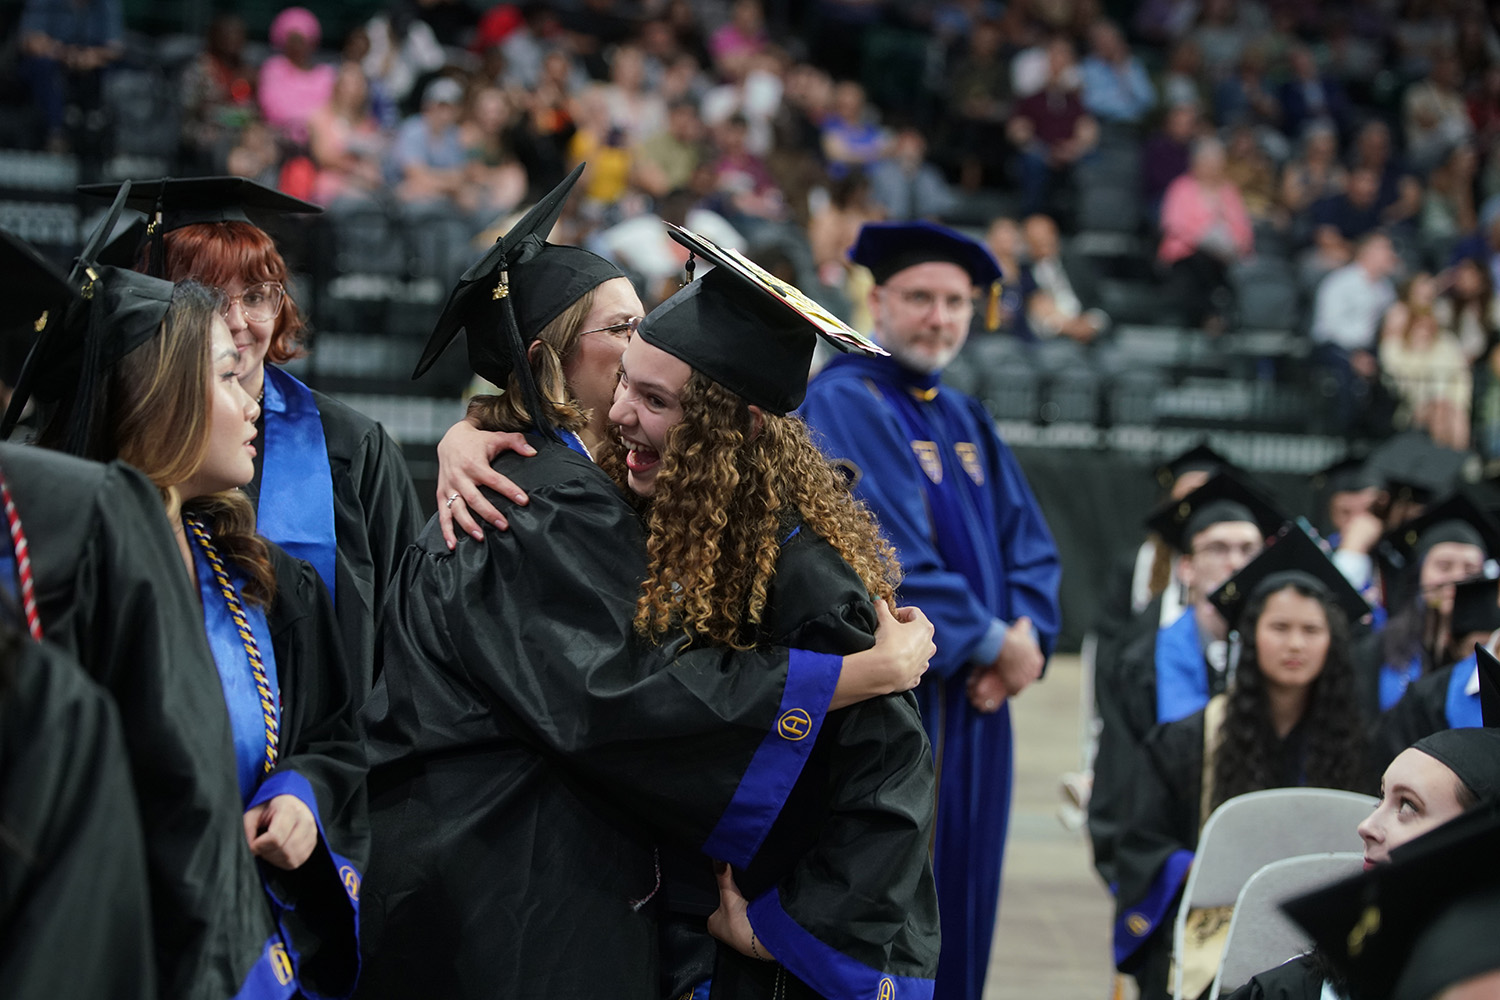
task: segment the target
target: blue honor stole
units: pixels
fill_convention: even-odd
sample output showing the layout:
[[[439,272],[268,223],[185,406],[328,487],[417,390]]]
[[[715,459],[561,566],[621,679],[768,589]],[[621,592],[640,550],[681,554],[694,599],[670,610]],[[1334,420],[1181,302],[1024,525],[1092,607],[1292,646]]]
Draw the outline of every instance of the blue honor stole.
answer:
[[[1445,716],[1449,728],[1483,728],[1484,722],[1479,695],[1468,693],[1469,682],[1473,680],[1478,669],[1476,654],[1472,653],[1453,667],[1449,680],[1445,701]]]
[[[280,687],[267,619],[262,610],[239,599],[242,612],[262,660],[268,686],[273,695],[268,714],[246,648],[246,640],[217,581],[215,571],[201,545],[190,539],[198,580],[206,633],[221,681],[231,725],[241,796],[247,806],[268,771],[267,760],[276,751],[268,732],[280,733]],[[224,565],[236,592],[242,592],[242,577],[232,565]]]
[[[1210,699],[1209,666],[1205,657],[1193,608],[1191,604],[1174,623],[1158,630],[1155,647],[1154,665],[1156,676],[1156,723],[1161,724],[1180,720],[1204,708]]]
[[[1422,676],[1422,658],[1420,652],[1401,668],[1388,664],[1382,664],[1378,677],[1379,707],[1381,712],[1387,711],[1400,701],[1410,684]]]
[[[262,477],[257,508],[257,529],[260,534],[314,567],[331,596],[336,601],[335,572],[337,550],[332,477],[323,425],[312,390],[295,378],[268,364],[264,368],[264,428]]]

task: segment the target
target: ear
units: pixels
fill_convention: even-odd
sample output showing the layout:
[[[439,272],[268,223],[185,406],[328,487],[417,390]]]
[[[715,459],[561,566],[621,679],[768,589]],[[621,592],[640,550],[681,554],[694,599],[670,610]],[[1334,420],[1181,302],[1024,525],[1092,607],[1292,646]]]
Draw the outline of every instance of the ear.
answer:
[[[1194,583],[1191,557],[1185,554],[1178,557],[1177,572],[1179,578],[1185,586],[1191,589]]]
[[[538,351],[542,349],[542,341],[538,339],[531,342],[527,348],[527,356],[529,362],[534,362]]]
[[[750,439],[755,440],[764,429],[765,421],[764,411],[759,406],[749,403],[748,408],[751,422]]]

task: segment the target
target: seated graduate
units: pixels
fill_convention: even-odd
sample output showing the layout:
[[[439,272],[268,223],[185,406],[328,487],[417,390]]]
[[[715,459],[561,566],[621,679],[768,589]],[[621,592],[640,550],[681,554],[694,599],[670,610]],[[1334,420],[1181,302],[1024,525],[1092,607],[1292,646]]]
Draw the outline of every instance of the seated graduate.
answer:
[[[1422,515],[1385,534],[1377,549],[1385,581],[1385,605],[1390,615],[1383,631],[1360,642],[1356,657],[1364,684],[1378,692],[1378,710],[1383,713],[1399,702],[1410,684],[1465,657],[1469,648],[1455,649],[1449,642],[1455,583],[1479,575],[1489,557],[1500,552],[1500,527],[1466,495],[1456,494],[1428,508]]]
[[[1446,729],[1482,726],[1480,663],[1476,645],[1488,646],[1492,651],[1500,628],[1500,580],[1482,577],[1456,583],[1449,623],[1450,650],[1455,654],[1463,650],[1472,650],[1454,665],[1434,671],[1410,684],[1399,702],[1379,718],[1374,737],[1376,763],[1387,761],[1424,736]]]
[[[242,989],[341,997],[352,993],[357,975],[358,885],[365,847],[364,756],[356,734],[351,676],[343,657],[332,605],[314,569],[256,536],[253,510],[239,488],[251,480],[258,406],[239,383],[241,360],[222,315],[226,302],[211,289],[190,282],[179,285],[108,267],[92,288],[95,321],[49,342],[34,369],[38,381],[67,382],[40,433],[40,443],[95,460],[128,462],[151,478],[175,530],[176,573],[191,581],[228,712],[243,813],[243,838],[260,865],[265,891],[236,897],[243,922],[263,926],[265,961],[252,968]]]
[[[802,403],[817,336],[878,350],[801,295],[740,257],[675,227],[672,237],[716,266],[649,313],[623,356],[610,421],[619,428],[619,442],[602,463],[642,502],[650,562],[635,614],[636,631],[659,642],[683,631],[698,643],[796,645],[837,653],[868,647],[873,642],[876,597],[891,601],[899,568],[867,509],[850,496],[842,476],[813,444],[803,420],[788,415]],[[708,925],[721,942],[713,982],[714,997],[784,997],[931,996],[938,953],[936,895],[928,852],[935,816],[935,780],[916,698],[910,693],[865,701],[829,718],[797,787],[754,861],[719,871],[721,906]]]
[[[1102,725],[1087,818],[1096,868],[1108,886],[1117,882],[1115,856],[1120,829],[1129,812],[1129,796],[1140,760],[1140,746],[1153,726],[1181,719],[1203,708],[1212,696],[1224,690],[1228,675],[1228,625],[1208,596],[1261,551],[1265,539],[1285,520],[1268,499],[1233,473],[1221,469],[1183,498],[1168,501],[1149,516],[1147,525],[1178,553],[1176,573],[1186,589],[1185,610],[1172,621],[1145,621],[1134,640],[1096,674],[1096,704]]]
[[[372,679],[375,624],[397,562],[422,525],[420,507],[401,449],[375,420],[304,384],[278,366],[300,355],[305,322],[289,286],[290,270],[271,235],[251,221],[251,213],[264,220],[321,212],[321,208],[241,177],[203,177],[136,182],[127,204],[147,214],[152,224],[148,238],[137,224],[116,239],[103,259],[173,281],[192,279],[218,288],[228,303],[225,320],[245,362],[239,370],[244,389],[260,406],[253,479],[246,486],[260,535],[314,566],[335,604],[348,662],[356,669],[357,695],[364,696]],[[105,197],[116,195],[116,184],[84,185],[81,192]]]
[[[613,996],[641,999],[680,995],[712,971],[658,958],[661,869],[654,845],[663,837],[748,865],[768,836],[832,709],[915,685],[932,651],[930,623],[885,621],[875,649],[840,657],[801,649],[731,650],[675,639],[659,646],[634,636],[636,601],[647,570],[645,541],[637,514],[585,446],[602,439],[624,342],[639,316],[639,301],[615,265],[587,251],[543,242],[579,173],[577,169],[463,275],[416,370],[427,369],[461,329],[467,329],[470,365],[507,393],[475,403],[475,418],[500,431],[525,430],[536,457],[501,453],[494,466],[527,491],[529,503],[509,510],[509,528],[449,547],[439,519],[432,519],[400,566],[382,632],[384,668],[363,714],[370,748],[373,852],[363,934],[367,961],[361,997],[593,996],[606,981]]]
[[[214,1000],[237,995],[251,981],[276,984],[270,945],[279,938],[262,903],[257,861],[247,848],[229,713],[192,587],[156,485],[120,460],[101,463],[30,446],[0,444],[0,490],[9,508],[9,532],[0,536],[4,565],[0,580],[12,580],[29,634],[64,648],[112,697],[120,712],[131,779],[147,855],[155,976],[161,996]],[[43,411],[79,381],[79,342],[88,342],[89,327],[107,328],[113,339],[152,335],[170,305],[171,285],[98,265],[97,253],[120,213],[124,195],[99,223],[69,275],[61,274],[27,245],[4,234],[0,242],[8,304],[38,334],[29,364],[17,377],[5,424],[13,427],[33,390]]]
[[[1354,693],[1353,671],[1348,656],[1349,623],[1368,614],[1368,606],[1306,532],[1290,523],[1274,538],[1263,553],[1211,595],[1242,643],[1232,683],[1203,710],[1155,729],[1147,738],[1136,778],[1130,818],[1121,833],[1117,858],[1119,874],[1114,942],[1115,965],[1136,977],[1143,998],[1167,996],[1172,917],[1203,825],[1215,808],[1239,794],[1268,788],[1308,786],[1363,790],[1370,786],[1365,729]],[[1189,965],[1210,970],[1202,981],[1184,979],[1184,996],[1196,996],[1211,983],[1214,961]]]
[[[1307,931],[1351,1000],[1476,1000],[1500,995],[1500,937],[1494,930],[1500,923],[1500,803],[1492,799],[1391,851],[1389,863],[1284,903],[1282,909]]]
[[[158,996],[144,842],[118,715],[111,698],[69,656],[47,642],[30,642],[9,623],[0,622],[0,857],[0,923],[8,929],[0,946],[0,979],[13,1000],[52,1000],[59,997],[107,997],[113,1000],[154,1000]],[[21,621],[21,608],[7,600],[5,611]]]

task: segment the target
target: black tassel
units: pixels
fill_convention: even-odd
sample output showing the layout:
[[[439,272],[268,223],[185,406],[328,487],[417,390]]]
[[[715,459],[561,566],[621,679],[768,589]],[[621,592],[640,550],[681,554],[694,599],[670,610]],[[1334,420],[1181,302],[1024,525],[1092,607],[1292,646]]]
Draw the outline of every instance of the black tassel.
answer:
[[[501,303],[501,323],[507,338],[514,376],[519,384],[523,402],[532,425],[538,432],[556,440],[561,440],[553,423],[551,406],[546,404],[536,383],[530,367],[527,346],[522,337],[509,294],[508,279],[508,270],[501,270],[494,295]]]

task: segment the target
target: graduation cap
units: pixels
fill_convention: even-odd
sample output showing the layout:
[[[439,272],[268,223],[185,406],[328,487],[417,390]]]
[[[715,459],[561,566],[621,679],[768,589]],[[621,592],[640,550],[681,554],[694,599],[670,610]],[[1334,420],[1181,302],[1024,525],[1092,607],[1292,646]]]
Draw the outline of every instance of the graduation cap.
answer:
[[[1422,431],[1409,431],[1397,435],[1375,449],[1368,459],[1369,471],[1390,493],[1393,500],[1424,504],[1455,489],[1460,483],[1469,454],[1438,446]]]
[[[66,281],[67,302],[61,306],[62,317],[42,324],[20,373],[8,407],[0,424],[0,438],[9,437],[32,394],[51,402],[76,385],[78,402],[64,440],[67,451],[81,455],[87,446],[97,384],[108,367],[157,334],[171,304],[174,284],[128,270],[99,264],[96,257],[119,216],[130,189],[128,181],[120,189],[110,211],[90,237]],[[39,284],[57,292],[55,270],[23,257],[9,262],[27,270]]]
[[[1346,457],[1319,470],[1312,475],[1311,485],[1315,491],[1325,491],[1329,494],[1360,491],[1385,487],[1387,481],[1378,468],[1373,467],[1368,458]]]
[[[667,223],[670,237],[715,267],[683,287],[645,317],[637,333],[643,340],[679,358],[751,403],[778,415],[798,408],[804,398],[813,352],[820,336],[840,350],[886,355],[878,345],[842,322],[791,285],[772,276],[749,259],[688,230]]]
[[[1490,633],[1500,629],[1500,579],[1482,576],[1456,583],[1453,608],[1450,617],[1449,632],[1452,637],[1457,638],[1476,632]]]
[[[1170,489],[1179,478],[1191,472],[1203,472],[1211,474],[1221,471],[1240,472],[1231,462],[1205,442],[1200,442],[1159,464],[1155,471],[1157,481],[1163,490]]]
[[[1479,682],[1479,692],[1483,722],[1486,728],[1500,729],[1500,661],[1482,644],[1476,644],[1477,671]]]
[[[968,274],[977,289],[988,289],[986,328],[992,330],[997,329],[999,322],[998,308],[1002,271],[992,252],[982,243],[945,226],[925,221],[868,223],[863,225],[848,256],[852,262],[869,268],[877,284],[883,284],[896,273],[921,263],[942,262],[956,264]]]
[[[1293,584],[1320,594],[1342,611],[1351,624],[1358,621],[1371,611],[1369,605],[1332,562],[1323,549],[1305,529],[1295,522],[1285,524],[1267,543],[1266,547],[1209,597],[1210,602],[1218,609],[1231,629],[1237,629],[1245,610],[1253,599]]]
[[[166,233],[193,224],[238,221],[260,226],[257,220],[293,214],[317,214],[323,211],[321,206],[288,195],[247,178],[232,176],[215,176],[196,178],[162,178],[148,181],[81,185],[77,191],[87,195],[104,198],[115,197],[122,188],[128,186],[127,207],[143,213],[148,218],[131,226],[109,243],[99,256],[100,263],[125,268],[132,268],[146,238],[158,239]],[[150,273],[160,275],[166,266],[158,248],[150,263]]]
[[[1190,552],[1192,538],[1214,524],[1230,522],[1248,522],[1256,524],[1264,537],[1273,534],[1286,519],[1271,500],[1230,472],[1220,471],[1212,476],[1205,484],[1179,500],[1171,500],[1161,505],[1147,517],[1146,524],[1179,552]]]
[[[0,230],[0,296],[7,305],[3,342],[0,346],[0,379],[11,386],[17,384],[22,362],[37,338],[50,323],[62,323],[68,306],[77,298],[77,292],[65,273],[27,242],[5,230]]]
[[[1453,542],[1480,547],[1488,556],[1500,554],[1500,525],[1465,494],[1457,493],[1432,506],[1421,515],[1397,526],[1382,537],[1376,548],[1380,558],[1394,570],[1401,571],[1418,566],[1433,546],[1445,542]]]
[[[1392,851],[1391,862],[1282,904],[1283,910],[1309,933],[1323,955],[1347,978],[1350,995],[1366,1000],[1430,1000],[1448,987],[1500,967],[1500,869],[1500,807],[1489,802]]]
[[[436,362],[461,329],[466,331],[471,370],[502,387],[513,372],[517,375],[529,414],[536,429],[550,433],[551,423],[528,364],[524,363],[527,347],[547,325],[586,292],[608,280],[625,275],[614,263],[578,247],[553,245],[545,241],[586,164],[580,163],[562,182],[544,196],[475,262],[464,272],[449,297],[411,376],[418,379]]]

